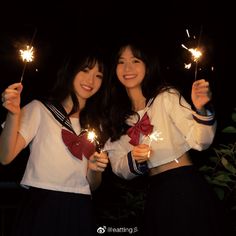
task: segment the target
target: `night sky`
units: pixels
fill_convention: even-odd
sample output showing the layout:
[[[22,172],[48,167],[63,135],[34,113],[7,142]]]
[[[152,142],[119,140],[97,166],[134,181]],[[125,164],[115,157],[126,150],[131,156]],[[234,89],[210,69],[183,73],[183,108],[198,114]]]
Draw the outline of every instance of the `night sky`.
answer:
[[[187,28],[191,36],[198,38],[202,28],[201,40],[200,44],[204,47],[205,53],[201,64],[203,71],[198,74],[207,77],[212,85],[214,104],[218,116],[219,130],[231,121],[231,113],[236,106],[234,65],[235,55],[235,36],[233,36],[235,27],[235,16],[232,12],[230,1],[219,3],[207,0],[193,1],[151,1],[147,0],[133,1],[118,1],[114,0],[108,1],[55,1],[50,7],[45,1],[36,1],[8,1],[5,6],[1,6],[0,23],[0,93],[11,83],[19,81],[23,68],[23,64],[19,58],[18,51],[25,43],[29,44],[35,31],[37,31],[33,42],[35,53],[35,60],[27,65],[23,82],[24,88],[23,101],[28,102],[36,95],[44,93],[52,84],[55,78],[58,67],[69,48],[77,44],[97,42],[107,48],[107,53],[111,52],[114,45],[122,38],[130,35],[142,38],[155,44],[160,53],[160,57],[167,74],[177,78],[183,77],[189,81],[182,80],[183,87],[193,81],[193,74],[183,69],[186,51],[180,45],[189,42],[186,32]],[[5,120],[5,110],[0,107],[0,122]],[[213,65],[214,71],[209,70]]]

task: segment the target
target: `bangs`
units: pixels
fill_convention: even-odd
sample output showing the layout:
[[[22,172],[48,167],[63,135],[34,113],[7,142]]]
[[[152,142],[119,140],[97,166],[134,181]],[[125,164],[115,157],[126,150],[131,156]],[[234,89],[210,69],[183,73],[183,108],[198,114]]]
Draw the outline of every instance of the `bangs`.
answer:
[[[99,72],[104,73],[104,65],[102,59],[101,59],[94,57],[87,57],[83,64],[81,66],[81,70],[85,69],[86,68],[93,69],[97,62],[98,66]]]
[[[135,57],[145,62],[146,61],[144,56],[141,52],[140,49],[139,49],[133,45],[128,44],[123,46],[122,46],[119,51],[118,54],[117,61],[121,55],[124,51],[125,49],[129,47],[131,50],[134,56]]]

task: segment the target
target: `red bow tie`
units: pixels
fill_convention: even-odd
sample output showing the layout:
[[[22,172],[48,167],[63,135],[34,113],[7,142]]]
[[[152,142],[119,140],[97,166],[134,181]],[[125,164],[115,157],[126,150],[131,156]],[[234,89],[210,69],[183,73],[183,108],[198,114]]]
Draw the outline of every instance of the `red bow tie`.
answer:
[[[153,128],[153,125],[150,124],[150,121],[148,116],[147,113],[145,113],[141,120],[138,122],[132,127],[128,129],[127,133],[128,135],[131,139],[129,142],[131,144],[135,146],[139,144],[140,133],[142,133],[144,135],[148,135],[152,132]]]
[[[64,143],[68,148],[71,153],[77,158],[81,160],[82,160],[82,155],[83,155],[88,159],[95,151],[95,145],[88,140],[87,138],[87,134],[85,133],[82,134],[78,136],[76,134],[69,131],[65,129],[62,129],[62,138]]]

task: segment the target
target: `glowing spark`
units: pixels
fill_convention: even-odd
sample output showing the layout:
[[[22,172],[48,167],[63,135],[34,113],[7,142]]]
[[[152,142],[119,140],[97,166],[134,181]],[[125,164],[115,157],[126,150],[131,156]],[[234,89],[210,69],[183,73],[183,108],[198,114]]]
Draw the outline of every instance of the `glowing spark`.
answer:
[[[186,32],[189,39],[190,37],[190,35],[188,29],[186,29]]]
[[[160,138],[161,132],[155,131],[153,131],[150,135],[146,136],[149,138],[149,147],[150,147],[153,140],[155,141],[162,140],[164,139],[161,137]],[[150,156],[150,152],[149,150],[147,157],[148,155],[148,159]]]
[[[202,56],[202,52],[196,48],[195,49],[191,48],[187,50],[189,50],[192,54],[193,58],[194,61],[198,61],[201,56]]]
[[[99,153],[104,151],[106,150],[102,149],[100,144],[98,140],[97,141],[97,136],[94,130],[90,131],[87,130],[87,136],[88,140],[92,143],[95,143],[97,152],[99,152]]]
[[[184,63],[184,68],[186,69],[190,69],[192,64],[190,63],[188,64]]]
[[[20,55],[23,61],[29,62],[33,61],[34,55],[33,56],[34,50],[33,52],[33,47],[30,48],[27,44],[26,49],[27,50],[20,50]]]
[[[195,48],[188,48],[183,44],[181,44],[182,47],[187,50],[192,54],[193,60],[193,61],[197,62],[202,55],[202,53],[199,49]]]
[[[95,132],[93,131],[88,131],[87,137],[90,142],[93,143],[95,141],[96,141],[97,136]]]
[[[149,135],[148,136],[150,140],[151,143],[154,139],[154,141],[162,140],[164,139],[160,137],[161,133],[162,132],[155,131],[153,132]]]

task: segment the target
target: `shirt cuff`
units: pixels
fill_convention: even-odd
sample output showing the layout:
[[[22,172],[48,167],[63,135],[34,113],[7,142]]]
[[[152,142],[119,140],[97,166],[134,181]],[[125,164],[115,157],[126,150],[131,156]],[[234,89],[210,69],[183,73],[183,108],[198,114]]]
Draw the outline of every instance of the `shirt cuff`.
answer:
[[[146,175],[148,173],[149,169],[147,163],[148,162],[145,162],[139,163],[132,158],[132,155],[130,151],[127,155],[129,168],[132,173],[136,175]]]
[[[197,122],[201,124],[208,125],[213,125],[215,122],[215,113],[214,111],[210,109],[206,109],[206,114],[201,114],[201,112],[197,111],[193,112],[193,119]]]

